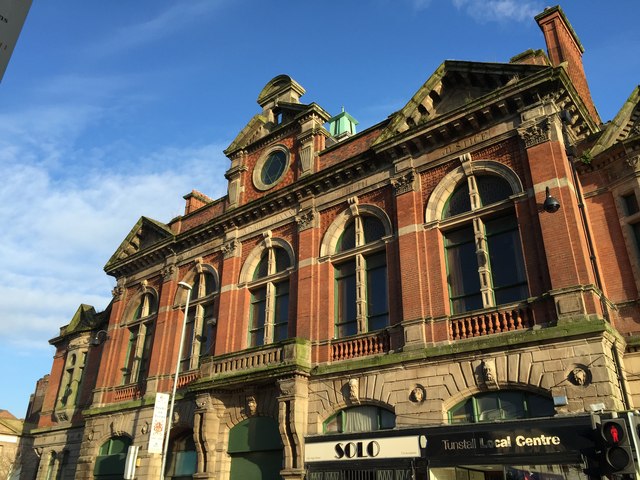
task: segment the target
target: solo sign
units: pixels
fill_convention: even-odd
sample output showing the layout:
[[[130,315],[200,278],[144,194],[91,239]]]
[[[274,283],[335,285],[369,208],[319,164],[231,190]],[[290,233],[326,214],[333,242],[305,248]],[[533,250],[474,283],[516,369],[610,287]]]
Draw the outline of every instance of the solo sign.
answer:
[[[333,441],[312,443],[307,441],[305,447],[305,462],[338,461],[401,458],[411,458],[420,457],[419,436],[406,436],[404,437],[396,437],[353,440]]]

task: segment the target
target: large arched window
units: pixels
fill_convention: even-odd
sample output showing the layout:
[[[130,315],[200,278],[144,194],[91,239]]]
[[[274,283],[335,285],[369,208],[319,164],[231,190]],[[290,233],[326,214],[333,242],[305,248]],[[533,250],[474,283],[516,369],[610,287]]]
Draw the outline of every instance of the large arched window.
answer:
[[[335,294],[335,337],[339,338],[381,329],[389,326],[389,314],[386,248],[383,239],[387,234],[383,222],[376,216],[360,213],[351,218],[345,225],[343,230],[337,241],[332,259],[334,270]]]
[[[529,392],[512,390],[504,390],[492,392],[482,393],[469,398],[458,404],[448,411],[449,423],[468,423],[487,422],[491,421],[553,416],[555,411],[552,399]]]
[[[232,480],[243,480],[247,479],[266,480],[281,478],[280,473],[283,467],[283,446],[277,421],[269,417],[257,416],[246,419],[235,426],[229,432],[227,453],[231,458],[229,477]]]
[[[270,239],[270,233],[266,235],[265,246],[261,251],[258,261],[252,264],[252,271],[248,272],[249,276],[247,284],[250,293],[249,346],[258,346],[283,340],[289,337],[289,280],[292,264],[290,252],[284,247],[284,243]]]
[[[189,311],[185,328],[185,332],[181,363],[181,370],[186,371],[198,368],[202,357],[213,354],[216,336],[216,319],[215,314],[217,307],[218,282],[215,273],[200,265],[193,281]]]
[[[528,290],[517,219],[513,210],[513,203],[508,199],[514,193],[510,183],[498,175],[483,173],[474,173],[461,180],[445,202],[441,215],[441,227],[443,231],[451,309],[454,314],[516,302],[527,298]]]
[[[153,337],[154,325],[157,313],[157,300],[155,294],[143,286],[143,292],[138,298],[132,317],[129,322],[128,329],[129,336],[125,364],[122,370],[123,374],[122,384],[136,383],[147,377],[153,342]]]
[[[349,433],[374,431],[387,429],[391,429],[395,427],[395,414],[387,409],[372,405],[362,405],[341,410],[327,419],[323,424],[325,433]]]
[[[99,480],[119,480],[123,478],[125,467],[125,462],[128,448],[131,444],[131,439],[124,436],[117,436],[109,439],[100,447],[96,461],[94,471],[94,477]]]

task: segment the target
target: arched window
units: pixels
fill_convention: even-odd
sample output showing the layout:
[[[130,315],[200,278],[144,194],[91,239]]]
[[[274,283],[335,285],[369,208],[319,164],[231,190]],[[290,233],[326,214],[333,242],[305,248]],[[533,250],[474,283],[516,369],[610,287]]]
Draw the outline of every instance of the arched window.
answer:
[[[150,291],[144,291],[142,295],[138,298],[136,306],[128,327],[129,335],[125,364],[123,370],[123,384],[137,383],[147,377],[153,340],[154,325],[157,312],[157,303],[156,296]]]
[[[185,371],[198,368],[202,357],[213,354],[216,336],[216,326],[217,322],[215,314],[217,307],[218,284],[215,274],[204,268],[200,268],[196,275],[192,286],[189,312],[187,317],[181,363],[181,370]]]
[[[193,433],[191,431],[171,441],[169,449],[165,477],[166,479],[183,480],[192,479],[197,469],[197,454],[193,437]]]
[[[510,390],[482,393],[469,398],[458,404],[448,411],[449,423],[468,423],[487,422],[491,421],[553,416],[555,412],[552,399],[529,392]]]
[[[509,182],[499,176],[491,174],[471,174],[455,188],[444,205],[441,216],[441,227],[443,231],[451,308],[454,314],[516,302],[527,298],[528,290],[517,220],[509,197],[514,193]]]
[[[269,241],[266,248],[262,252],[256,266],[253,271],[248,285],[250,294],[249,346],[258,346],[283,340],[289,337],[289,277],[292,265],[289,252],[274,242]]]
[[[131,444],[131,439],[124,436],[117,436],[108,440],[100,447],[96,461],[94,471],[94,477],[99,480],[122,480],[125,468],[125,462],[128,448]]]
[[[383,238],[387,234],[384,225],[380,219],[372,215],[360,214],[354,216],[346,223],[342,232],[337,241],[332,259],[334,270],[335,294],[335,337],[339,338],[381,329],[389,326],[389,313],[386,250]]]
[[[391,429],[395,427],[395,414],[388,410],[377,406],[369,405],[364,405],[344,409],[329,417],[324,423],[324,433],[340,433],[363,432]]]

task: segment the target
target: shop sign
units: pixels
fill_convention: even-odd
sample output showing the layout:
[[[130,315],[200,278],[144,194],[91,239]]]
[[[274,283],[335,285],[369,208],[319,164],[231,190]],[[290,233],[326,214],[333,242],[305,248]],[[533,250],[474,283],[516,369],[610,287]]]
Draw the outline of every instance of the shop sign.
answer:
[[[522,428],[510,430],[474,431],[427,434],[428,443],[426,453],[427,457],[438,456],[465,456],[549,454],[579,450],[589,445],[588,430],[581,432],[579,428],[567,426],[557,427],[550,426],[542,427]]]
[[[305,462],[338,461],[377,459],[406,458],[420,457],[419,436],[406,436],[405,437],[341,440],[312,443],[307,442],[305,446]]]

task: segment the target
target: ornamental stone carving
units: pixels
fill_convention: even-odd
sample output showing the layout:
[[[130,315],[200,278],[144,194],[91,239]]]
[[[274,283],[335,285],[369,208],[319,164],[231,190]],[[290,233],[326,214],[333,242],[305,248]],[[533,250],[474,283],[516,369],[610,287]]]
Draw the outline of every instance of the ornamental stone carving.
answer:
[[[309,209],[299,213],[295,218],[298,226],[298,232],[303,231],[315,227],[317,222],[316,221],[318,217],[317,212],[313,209]]]
[[[418,404],[423,402],[426,396],[424,387],[421,385],[416,385],[411,391],[409,397],[412,402]]]
[[[391,179],[391,183],[394,189],[394,192],[396,196],[415,190],[415,180],[416,176],[413,170],[404,173]]]
[[[177,269],[175,265],[171,264],[172,265],[167,265],[162,269],[161,273],[163,280],[163,282],[167,282],[173,280],[174,280],[177,275]]]
[[[581,366],[577,366],[569,373],[569,379],[571,383],[577,386],[583,386],[588,385],[589,373],[586,367]]]
[[[539,144],[550,140],[550,123],[548,118],[546,118],[541,121],[528,125],[524,126],[517,131],[525,143],[526,148],[529,148]]]
[[[357,378],[351,378],[348,382],[348,388],[349,400],[353,403],[359,403],[359,382]]]
[[[234,239],[223,245],[222,249],[223,253],[225,259],[231,258],[237,256],[239,256],[240,252],[240,247],[241,245],[239,241]]]
[[[248,416],[255,416],[257,412],[257,401],[255,397],[256,396],[251,395],[246,397],[246,411]]]

